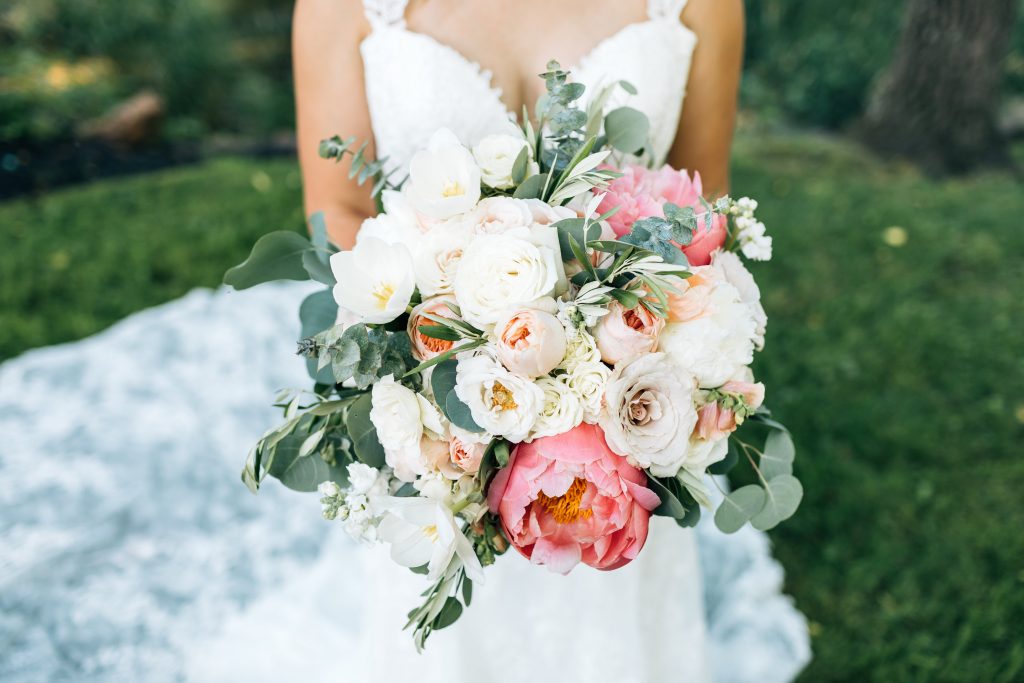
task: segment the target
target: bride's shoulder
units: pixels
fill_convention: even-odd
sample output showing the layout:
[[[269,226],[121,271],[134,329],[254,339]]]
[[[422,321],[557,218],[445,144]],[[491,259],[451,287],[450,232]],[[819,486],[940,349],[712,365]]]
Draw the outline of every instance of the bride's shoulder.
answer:
[[[680,4],[679,0],[674,0],[681,8],[680,21],[699,34],[704,32],[715,34],[738,36],[742,42],[745,12],[743,0],[684,0]]]
[[[296,0],[293,18],[293,37],[296,48],[305,45],[315,50],[330,43],[359,41],[369,33],[370,26],[365,9],[365,0]]]

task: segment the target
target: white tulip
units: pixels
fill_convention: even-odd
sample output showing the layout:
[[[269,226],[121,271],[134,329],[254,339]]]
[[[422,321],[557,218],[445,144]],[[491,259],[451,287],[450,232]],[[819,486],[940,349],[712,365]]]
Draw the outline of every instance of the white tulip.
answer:
[[[460,357],[456,369],[456,396],[468,406],[474,421],[487,432],[515,442],[523,441],[533,428],[544,401],[544,391],[531,381],[508,371],[489,354],[484,353],[467,357]]]
[[[365,238],[351,251],[337,252],[330,257],[330,264],[337,283],[333,290],[335,301],[342,307],[358,315],[363,322],[379,324],[389,322],[405,312],[415,290],[412,258],[407,248],[401,244],[391,245],[374,238]]]
[[[453,290],[465,320],[479,327],[493,325],[503,313],[514,308],[528,305],[537,299],[555,294],[562,270],[560,255],[549,246],[538,246],[529,240],[529,231],[523,230],[497,235],[477,235],[464,252],[455,276]]]
[[[482,567],[470,543],[456,521],[451,511],[440,501],[430,498],[415,496],[403,498],[393,497],[383,499],[381,503],[387,510],[378,528],[380,539],[391,545],[391,557],[396,563],[409,568],[428,566],[428,580],[435,581],[441,578],[454,560],[460,562],[469,578],[477,582],[484,582]]]
[[[417,152],[410,161],[408,197],[414,209],[432,218],[445,219],[468,211],[475,206],[480,197],[480,171],[471,154],[448,129],[440,129],[433,136],[427,149]]]
[[[404,245],[412,254],[417,253],[420,243],[423,238],[423,229],[418,220],[415,212],[402,192],[391,190],[383,190],[382,197],[384,211],[376,216],[365,220],[358,231],[356,241],[357,245],[369,238],[377,239],[391,245],[398,244]]]
[[[483,182],[488,186],[499,189],[507,189],[515,185],[512,176],[514,163],[523,149],[530,150],[527,141],[521,136],[502,134],[497,134],[484,137],[473,148],[473,155],[480,168]],[[539,166],[528,156],[527,162],[526,177],[539,173]]]
[[[605,397],[606,405],[600,421],[608,446],[616,453],[629,457],[631,462],[650,471],[655,476],[674,476],[685,461],[690,437],[698,420],[694,404],[695,382],[688,373],[677,366],[663,353],[652,353],[637,357],[616,367],[608,382]]]

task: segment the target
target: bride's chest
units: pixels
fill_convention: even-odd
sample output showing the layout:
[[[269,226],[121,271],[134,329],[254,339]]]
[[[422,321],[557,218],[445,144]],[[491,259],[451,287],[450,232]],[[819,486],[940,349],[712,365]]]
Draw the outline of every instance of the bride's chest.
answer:
[[[558,59],[587,90],[584,100],[618,80],[630,81],[638,93],[630,96],[621,90],[606,105],[610,107],[627,104],[646,113],[651,122],[651,150],[656,161],[663,160],[674,138],[696,37],[676,19],[642,19],[617,23],[621,28],[604,33],[592,28],[578,34],[592,37],[588,43],[553,40],[540,25],[535,33],[480,17],[477,26],[452,20],[417,23],[417,14],[409,13],[408,22],[378,23],[362,44],[366,94],[379,155],[390,157],[391,166],[403,167],[417,149],[440,127],[450,128],[464,143],[472,145],[487,134],[512,131],[525,103],[530,110],[545,86],[538,76],[549,59]],[[430,34],[415,29],[417,25],[430,26]],[[561,22],[571,28],[579,24]],[[594,41],[594,34],[605,37]]]

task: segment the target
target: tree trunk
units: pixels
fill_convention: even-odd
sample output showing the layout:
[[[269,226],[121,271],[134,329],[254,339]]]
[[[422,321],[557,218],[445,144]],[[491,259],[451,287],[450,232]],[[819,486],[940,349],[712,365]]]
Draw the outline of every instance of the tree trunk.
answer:
[[[884,154],[907,157],[934,173],[960,173],[985,165],[1007,165],[1011,162],[1006,141],[998,130],[996,121],[1002,85],[1003,63],[1008,51],[1019,0],[907,0],[903,31],[893,59],[879,83],[857,133],[868,146]]]

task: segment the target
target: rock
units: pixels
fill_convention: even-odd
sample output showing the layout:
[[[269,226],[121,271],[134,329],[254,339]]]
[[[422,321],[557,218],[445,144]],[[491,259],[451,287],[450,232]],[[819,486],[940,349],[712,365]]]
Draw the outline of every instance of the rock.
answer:
[[[159,138],[165,114],[165,106],[163,98],[156,92],[149,90],[143,90],[117,105],[101,117],[84,122],[78,129],[78,136],[83,139],[99,140],[116,146],[132,148]]]

